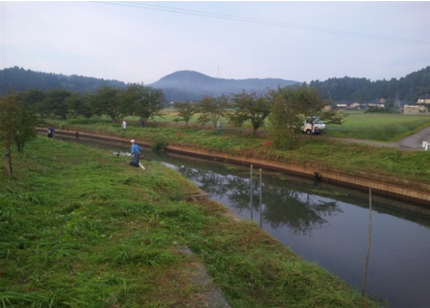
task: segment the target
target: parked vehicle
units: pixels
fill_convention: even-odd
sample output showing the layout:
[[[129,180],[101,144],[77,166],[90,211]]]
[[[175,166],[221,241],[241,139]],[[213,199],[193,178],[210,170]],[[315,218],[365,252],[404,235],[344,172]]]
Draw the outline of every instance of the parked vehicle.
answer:
[[[302,132],[307,134],[307,135],[323,133],[325,130],[326,125],[317,117],[313,117],[305,119],[302,128]]]

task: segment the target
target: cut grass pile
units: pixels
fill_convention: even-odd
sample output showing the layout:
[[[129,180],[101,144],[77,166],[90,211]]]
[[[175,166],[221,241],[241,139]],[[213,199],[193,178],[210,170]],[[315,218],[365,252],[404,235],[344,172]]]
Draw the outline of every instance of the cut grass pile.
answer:
[[[197,188],[174,171],[156,162],[145,162],[146,171],[128,165],[128,159],[77,144],[39,138],[26,146],[25,154],[13,153],[14,176],[6,179],[3,166],[0,179],[0,307],[205,307],[203,288],[192,280],[195,264],[204,264],[232,307],[375,307],[374,303],[353,291],[335,277],[316,265],[304,261],[252,223],[234,220],[226,213],[226,209],[215,202],[191,203],[183,201],[183,196],[199,192]],[[185,244],[194,252],[190,255],[180,253],[180,247]]]

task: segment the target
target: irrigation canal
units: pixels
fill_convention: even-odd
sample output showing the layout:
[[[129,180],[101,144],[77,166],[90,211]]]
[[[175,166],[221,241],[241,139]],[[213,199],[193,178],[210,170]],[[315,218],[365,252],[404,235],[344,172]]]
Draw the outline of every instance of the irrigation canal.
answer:
[[[242,218],[255,221],[263,229],[303,258],[321,266],[339,277],[358,291],[368,296],[388,303],[388,307],[402,307],[413,308],[430,307],[430,209],[421,208],[415,204],[375,195],[370,192],[357,191],[337,185],[337,186],[310,178],[305,178],[282,173],[275,173],[246,167],[172,154],[154,154],[148,150],[143,152],[147,158],[161,162],[165,165],[176,170],[189,179],[208,194],[210,198],[223,204]],[[110,142],[56,136],[57,139],[70,140],[105,149],[111,153],[115,151],[129,151],[129,143],[116,141]],[[112,156],[120,160],[129,158]]]

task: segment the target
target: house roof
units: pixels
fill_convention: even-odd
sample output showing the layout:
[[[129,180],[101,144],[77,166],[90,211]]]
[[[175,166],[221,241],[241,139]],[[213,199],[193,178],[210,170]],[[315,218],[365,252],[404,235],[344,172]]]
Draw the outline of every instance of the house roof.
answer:
[[[430,95],[426,94],[426,95],[419,96],[418,99],[430,99]]]

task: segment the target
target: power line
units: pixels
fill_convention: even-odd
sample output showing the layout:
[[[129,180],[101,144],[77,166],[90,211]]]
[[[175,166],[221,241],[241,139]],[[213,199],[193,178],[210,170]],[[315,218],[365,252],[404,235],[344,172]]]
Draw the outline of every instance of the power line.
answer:
[[[288,28],[292,28],[296,29],[329,33],[343,35],[367,38],[382,40],[393,41],[408,43],[428,44],[430,41],[387,36],[381,35],[360,33],[349,31],[325,28],[313,26],[304,25],[260,19],[244,17],[208,12],[164,6],[142,2],[107,2],[99,1],[94,3],[130,7],[142,9],[162,11],[166,12],[190,15],[214,18],[219,19],[243,22]]]

